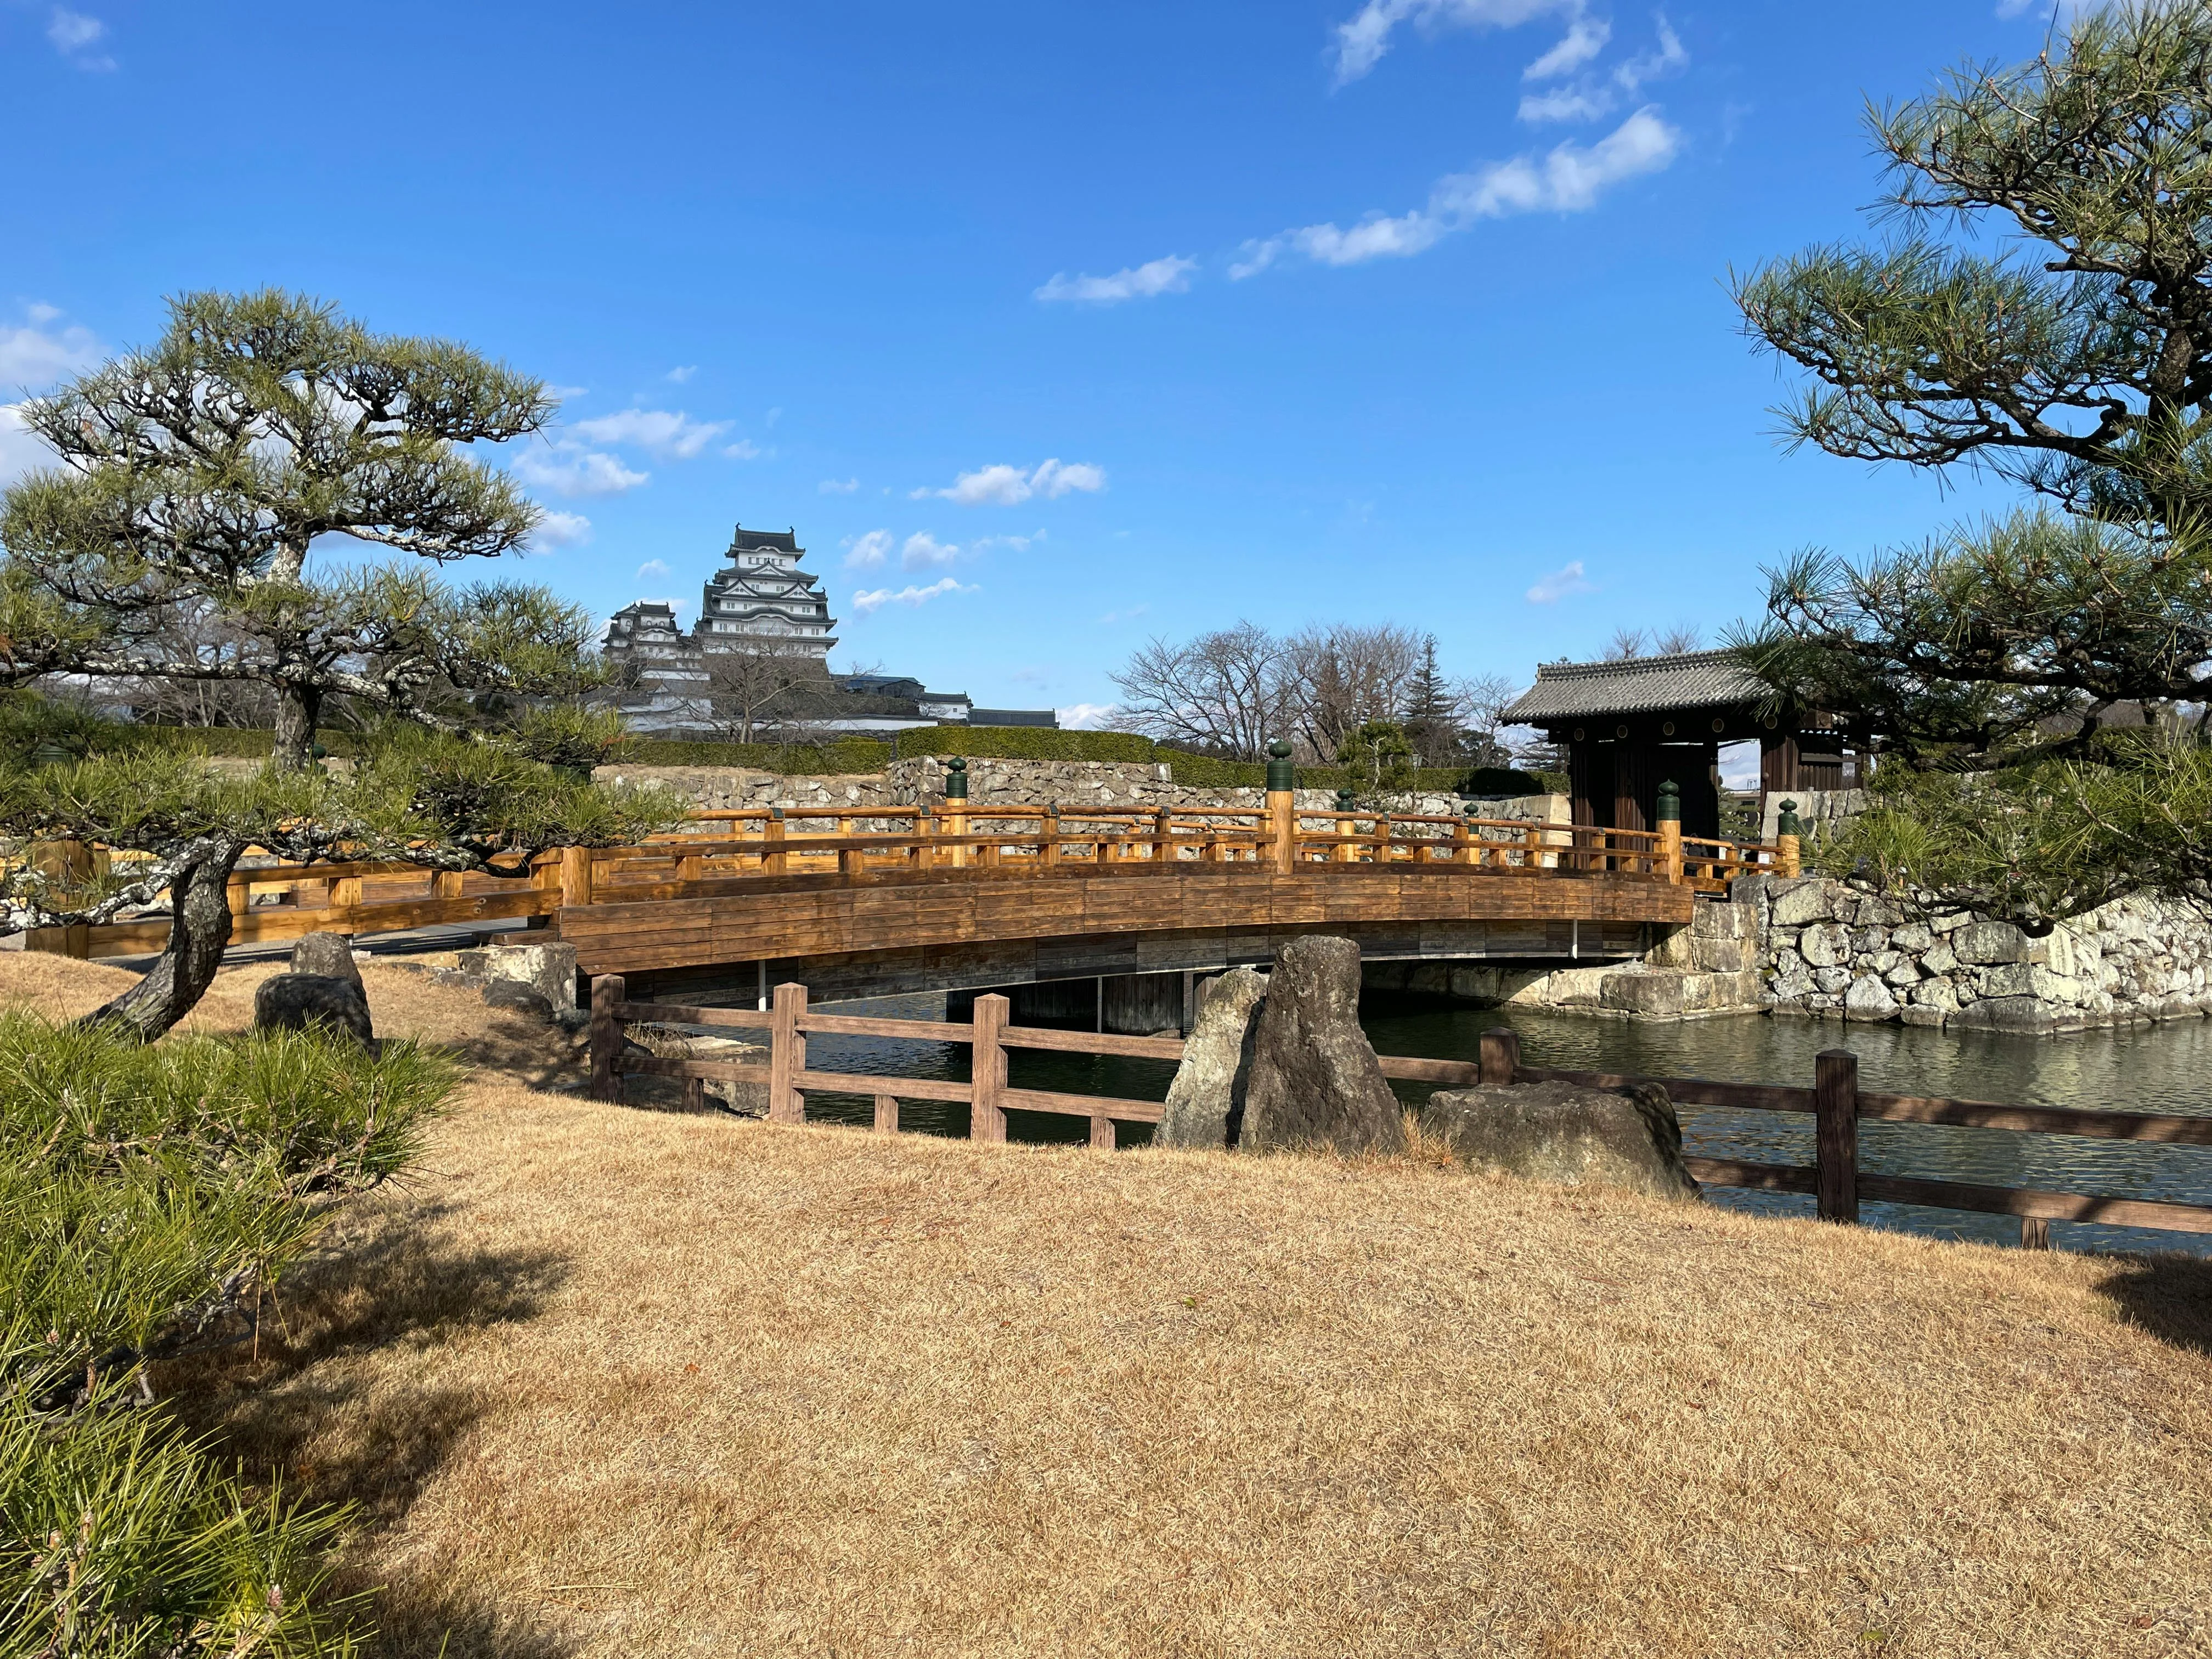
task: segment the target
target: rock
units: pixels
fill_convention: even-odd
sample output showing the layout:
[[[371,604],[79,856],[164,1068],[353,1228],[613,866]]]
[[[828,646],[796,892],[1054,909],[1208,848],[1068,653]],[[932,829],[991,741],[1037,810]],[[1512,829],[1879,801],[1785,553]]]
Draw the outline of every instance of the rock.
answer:
[[[1894,949],[1909,953],[1917,953],[1929,950],[1934,943],[1933,932],[1923,924],[1906,924],[1892,931],[1890,944]]]
[[[1476,1168],[1566,1186],[1600,1184],[1668,1199],[1696,1199],[1700,1190],[1682,1164],[1679,1120],[1665,1091],[1648,1085],[1616,1093],[1549,1082],[1504,1087],[1438,1091],[1431,1096],[1420,1120],[1423,1130],[1444,1140],[1456,1158]]]
[[[1225,1148],[1237,1144],[1243,1124],[1259,1012],[1267,994],[1267,977],[1249,968],[1237,968],[1214,980],[1187,1042],[1152,1144],[1163,1147]]]
[[[1920,969],[1910,962],[1902,962],[1888,969],[1883,975],[1886,981],[1892,986],[1905,987],[1917,983],[1921,978]]]
[[[2050,1008],[2033,996],[2003,996],[1977,999],[1952,1017],[1952,1025],[1969,1029],[2029,1031],[2046,1031],[2054,1029],[2058,1023]]]
[[[1830,921],[1834,914],[1836,890],[1832,883],[1818,878],[1803,879],[1792,884],[1777,883],[1773,885],[1771,919],[1774,926],[1795,926]]]
[[[1347,1152],[1403,1152],[1406,1144],[1401,1109],[1358,1024],[1359,951],[1352,940],[1313,934],[1295,939],[1278,951],[1255,1036],[1246,1108],[1238,1144],[1241,1150],[1263,1152],[1305,1147]]]
[[[1941,934],[1948,933],[1972,923],[1973,918],[1970,912],[1952,912],[1929,917],[1928,924],[1932,932]]]
[[[1948,974],[1958,966],[1956,955],[1948,940],[1940,940],[1930,946],[1921,955],[1920,966],[1925,973],[1934,975]]]
[[[1800,968],[1793,972],[1780,973],[1770,982],[1769,990],[1773,996],[1786,1001],[1797,1001],[1812,994],[1815,988],[1812,978]]]
[[[288,973],[267,978],[257,989],[255,999],[255,1028],[260,1030],[305,1030],[314,1025],[353,1036],[372,1048],[375,1044],[368,1006],[359,979],[301,973]]]
[[[455,961],[460,972],[471,979],[489,982],[514,980],[538,990],[555,1012],[575,1007],[576,951],[574,945],[550,942],[544,944],[499,945],[459,951]]]
[[[1848,969],[1841,966],[1821,967],[1814,970],[1811,976],[1819,993],[1832,994],[1841,992],[1850,984],[1852,977]]]
[[[1854,979],[1845,992],[1844,1010],[1845,1019],[1864,1021],[1887,1021],[1896,1017],[1898,1003],[1890,988],[1881,979],[1869,975]]]
[[[1879,925],[1863,925],[1854,929],[1851,934],[1851,948],[1855,954],[1871,955],[1884,952],[1889,948],[1890,941],[1889,929]]]
[[[1848,961],[1850,954],[1850,932],[1840,924],[1826,923],[1806,928],[1799,941],[1799,952],[1807,963],[1815,967],[1837,967]]]
[[[554,1022],[556,1012],[550,1001],[538,989],[520,981],[499,979],[485,983],[482,994],[482,1000],[489,1006],[514,1009],[549,1023]]]
[[[345,979],[358,987],[363,985],[349,939],[324,931],[305,934],[296,942],[289,962],[290,973]]]
[[[1978,964],[2001,964],[2024,962],[2028,956],[2028,941],[2021,929],[2005,922],[1972,921],[1954,932],[1950,941],[1960,962]]]
[[[770,1058],[768,1046],[710,1034],[696,1033],[652,1024],[626,1025],[623,1035],[630,1044],[660,1057],[765,1066]],[[766,1083],[712,1079],[703,1080],[703,1092],[737,1115],[764,1118],[768,1110],[768,1090]]]

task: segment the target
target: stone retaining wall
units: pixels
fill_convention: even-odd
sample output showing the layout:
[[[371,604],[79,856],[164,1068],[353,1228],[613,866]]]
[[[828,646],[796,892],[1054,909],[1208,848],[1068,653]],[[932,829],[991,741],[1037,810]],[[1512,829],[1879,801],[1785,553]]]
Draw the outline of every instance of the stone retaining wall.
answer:
[[[2212,1013],[2207,966],[2212,964],[2212,915],[2191,899],[2136,897],[2119,900],[2034,938],[2011,924],[1960,911],[1917,915],[1835,881],[1753,877],[1738,883],[1737,899],[1761,909],[1766,1000],[1778,1012],[1972,1029],[2049,1032]]]

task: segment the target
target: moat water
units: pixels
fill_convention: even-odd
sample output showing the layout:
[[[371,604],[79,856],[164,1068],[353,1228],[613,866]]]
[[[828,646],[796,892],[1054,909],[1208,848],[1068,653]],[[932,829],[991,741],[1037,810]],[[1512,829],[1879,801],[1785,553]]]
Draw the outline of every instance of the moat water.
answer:
[[[1473,1060],[1481,1030],[1510,1024],[1528,1065],[1746,1082],[1810,1085],[1817,1052],[1844,1046],[1857,1053],[1863,1089],[2035,1105],[2212,1115],[2212,1019],[2042,1037],[1747,1016],[1668,1024],[1444,1004],[1420,998],[1378,995],[1363,1004],[1362,1024],[1380,1054]],[[2212,1150],[2001,1131],[1868,1122],[1862,1127],[1861,1167],[1882,1173],[2115,1196],[2212,1203]],[[1810,1164],[1813,1153],[1810,1115],[1683,1108],[1686,1150],[1694,1155],[1782,1164]],[[1157,1101],[1164,1098],[1174,1070],[1170,1063],[1010,1050],[1012,1086]],[[816,1036],[809,1041],[809,1064],[823,1070],[965,1080],[969,1054],[964,1044]],[[1869,1224],[1994,1243],[2018,1243],[2017,1219],[1908,1206],[1866,1204],[1862,1218]],[[2165,1250],[2212,1255],[2212,1237],[2062,1222],[2051,1224],[2053,1245],[2081,1251]],[[1009,1133],[1014,1140],[1079,1143],[1088,1138],[1085,1121],[1058,1115],[1010,1112]],[[909,1100],[902,1103],[902,1129],[956,1136],[968,1133],[968,1108]],[[1712,1188],[1712,1202],[1765,1212],[1810,1214],[1810,1198]],[[942,997],[913,997],[841,1005],[836,1012],[941,1019]],[[809,1118],[866,1124],[872,1103],[860,1097],[810,1095]],[[1121,1124],[1121,1145],[1141,1144],[1150,1127]],[[1419,1105],[1428,1085],[1398,1084],[1401,1098]]]

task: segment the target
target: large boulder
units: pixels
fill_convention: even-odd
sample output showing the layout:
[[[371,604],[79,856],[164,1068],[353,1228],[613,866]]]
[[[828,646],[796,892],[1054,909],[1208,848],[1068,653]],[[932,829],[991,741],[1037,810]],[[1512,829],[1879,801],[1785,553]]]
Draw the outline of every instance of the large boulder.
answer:
[[[354,957],[350,939],[325,931],[304,934],[295,944],[289,960],[290,973],[347,979],[358,987],[363,982]]]
[[[501,981],[519,983],[537,992],[554,1015],[576,1008],[577,948],[572,944],[550,942],[539,944],[501,945],[462,951],[456,957],[457,969],[470,979],[483,982],[488,994],[490,987]]]
[[[375,1045],[368,1006],[359,979],[306,973],[285,973],[263,981],[255,995],[255,1029],[303,1030],[317,1027],[352,1036],[369,1048]]]
[[[1534,1084],[1439,1091],[1432,1095],[1420,1121],[1425,1133],[1443,1139],[1455,1157],[1471,1167],[1565,1186],[1604,1185],[1665,1199],[1695,1200],[1701,1191],[1682,1162],[1679,1119],[1665,1091],[1653,1085],[1613,1092],[1552,1081]]]
[[[1348,1153],[1402,1152],[1407,1146],[1401,1108],[1358,1021],[1360,953],[1352,940],[1319,935],[1296,939],[1278,953],[1255,1033],[1239,1149],[1257,1152],[1310,1148]]]
[[[1164,1147],[1226,1148],[1237,1143],[1244,1117],[1259,1012],[1267,994],[1267,977],[1252,969],[1239,967],[1215,979],[1187,1042],[1152,1144]]]

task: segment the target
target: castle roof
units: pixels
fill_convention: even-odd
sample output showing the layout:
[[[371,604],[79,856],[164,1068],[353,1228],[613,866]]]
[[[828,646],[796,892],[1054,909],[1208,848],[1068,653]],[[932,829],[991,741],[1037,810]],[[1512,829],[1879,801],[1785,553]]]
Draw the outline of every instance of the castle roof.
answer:
[[[1594,662],[1540,665],[1535,684],[1503,713],[1509,723],[1540,725],[1566,720],[1657,712],[1661,710],[1741,706],[1763,702],[1774,695],[1771,689],[1745,668],[1733,652],[1723,649]]]

